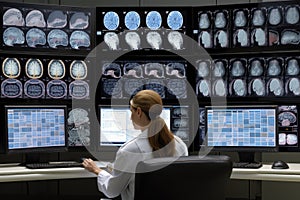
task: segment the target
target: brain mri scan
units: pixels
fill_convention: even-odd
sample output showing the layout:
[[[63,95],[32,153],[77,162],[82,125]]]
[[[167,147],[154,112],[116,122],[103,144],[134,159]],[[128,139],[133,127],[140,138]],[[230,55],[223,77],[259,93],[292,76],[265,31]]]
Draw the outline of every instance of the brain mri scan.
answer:
[[[238,96],[245,96],[247,92],[247,89],[245,81],[241,79],[237,79],[233,81],[233,85],[231,89],[232,91],[233,89],[233,93]]]
[[[205,29],[209,28],[211,23],[210,20],[210,15],[209,17],[208,13],[201,13],[199,17],[199,28],[201,29]]]
[[[146,20],[146,24],[148,28],[152,30],[156,30],[160,28],[162,23],[162,19],[161,14],[157,11],[149,11],[151,12],[147,13]]]
[[[252,43],[255,43],[256,42],[258,46],[263,46],[267,44],[267,39],[266,32],[261,28],[257,28],[253,30],[252,35]]]
[[[119,27],[119,23],[120,21],[119,16],[116,12],[110,11],[106,13],[105,14],[103,20],[104,25],[106,29],[111,30],[115,30]]]
[[[288,89],[292,94],[297,96],[300,95],[300,79],[295,77],[288,80]]]
[[[249,42],[248,33],[246,30],[242,29],[238,29],[234,34],[234,45],[239,45],[243,47],[249,46]]]
[[[117,63],[104,63],[102,69],[102,74],[106,76],[109,76],[115,78],[120,78],[122,76],[121,72],[121,68],[119,64]]]
[[[4,97],[9,98],[13,98],[20,97],[22,95],[23,91],[23,87],[22,82],[16,79],[5,79],[1,84],[1,95]]]
[[[24,44],[25,41],[24,32],[20,29],[16,27],[10,27],[6,29],[5,29],[3,33],[3,41],[5,45],[10,46],[14,46],[16,44]]]
[[[183,79],[170,79],[167,83],[167,87],[169,92],[174,95],[177,97],[175,98],[182,99],[187,97],[186,81]]]
[[[276,78],[273,78],[269,80],[268,85],[268,90],[269,92],[274,94],[276,96],[282,96],[284,94],[284,90],[282,81],[280,79]]]
[[[300,71],[299,66],[298,60],[294,59],[290,59],[288,62],[286,71],[286,75],[294,76],[299,74]]]
[[[62,79],[65,75],[65,71],[66,71],[64,62],[61,60],[53,59],[49,62],[48,67],[48,74],[50,78],[58,80],[58,79]]]
[[[208,76],[210,73],[210,64],[208,62],[204,61],[200,61],[200,63],[199,61],[197,67],[198,77],[199,77],[203,78]]]
[[[252,24],[255,26],[261,26],[265,24],[266,19],[265,12],[264,14],[263,10],[259,9],[255,9],[257,10],[254,10],[252,18]]]
[[[117,50],[119,46],[119,38],[117,34],[113,32],[107,32],[104,36],[104,41],[111,51],[112,50]]]
[[[89,18],[88,14],[81,12],[77,12],[73,14],[72,15],[70,19],[69,26],[70,29],[86,29],[89,25]]]
[[[252,60],[250,63],[250,67],[249,74],[251,76],[259,77],[257,76],[262,76],[264,71],[262,63],[260,60],[254,59],[256,60]]]
[[[212,41],[211,35],[210,32],[206,31],[202,31],[199,35],[199,40],[198,38],[199,45],[203,46],[205,48],[211,48],[213,44]]]
[[[269,12],[269,20],[268,18],[269,24],[276,26],[274,25],[276,25],[280,24],[282,20],[282,14],[280,9],[278,8],[272,8]]]
[[[60,80],[51,80],[53,81],[49,81],[46,87],[47,94],[50,98],[57,99],[61,99],[66,97],[67,95],[67,85],[64,81]]]
[[[127,29],[132,30],[137,30],[139,27],[141,22],[140,15],[135,11],[130,11],[126,13],[124,21],[125,21],[125,25]]]
[[[3,15],[3,25],[14,26],[24,26],[25,22],[21,11],[19,9],[13,8],[9,8],[11,9],[6,10],[4,14]]]
[[[288,24],[297,24],[299,21],[299,8],[295,6],[292,6],[290,7],[286,10],[285,19]]]
[[[6,77],[11,79],[19,77],[19,76],[21,72],[21,66],[19,60],[16,58],[5,58],[2,64],[2,72],[4,75]]]
[[[198,89],[199,93],[203,95],[204,97],[208,97],[209,96],[211,91],[210,89],[210,85],[209,81],[205,80],[200,80],[198,84]]]
[[[143,72],[142,65],[138,63],[132,62],[127,62],[129,63],[125,63],[123,69],[124,67],[124,75],[129,76],[136,78],[143,78]]]
[[[52,11],[49,15],[47,19],[47,27],[50,28],[64,28],[67,24],[67,14],[59,10],[54,10],[56,11]]]
[[[225,28],[227,24],[227,15],[223,12],[218,12],[217,14],[216,12],[215,21],[215,27],[218,28]]]
[[[142,79],[125,79],[124,82],[124,91],[130,96],[134,95],[143,88],[144,82]]]
[[[300,40],[300,33],[298,31],[290,30],[285,30],[283,31],[282,32],[281,40],[281,44],[285,45],[288,44],[299,44]]]
[[[183,47],[183,38],[180,32],[176,31],[171,31],[168,35],[168,42],[172,45],[173,49],[178,50],[182,49]]]
[[[166,74],[169,76],[174,76],[178,78],[185,78],[186,76],[186,72],[184,64],[177,62],[171,62],[173,63],[168,63],[166,67]]]
[[[226,85],[225,81],[223,79],[219,79],[215,81],[213,87],[214,94],[217,96],[226,96],[227,92]]]
[[[245,67],[243,63],[244,62],[239,61],[241,60],[237,60],[233,62],[231,69],[231,76],[235,77],[244,76],[245,72]]]
[[[88,69],[87,71],[87,66],[85,62],[81,60],[74,60],[70,65],[70,75],[73,79],[78,80],[85,79],[87,75]]]
[[[43,13],[41,11],[37,10],[33,10],[31,11],[27,14],[25,20],[27,28],[28,27],[38,27],[42,28],[46,27],[46,24]]]
[[[150,76],[154,76],[156,78],[162,78],[166,77],[164,75],[164,66],[160,63],[154,62],[150,62],[152,63],[146,63],[145,66],[145,75]]]
[[[267,71],[267,75],[270,76],[277,76],[281,74],[281,66],[278,60],[277,59],[273,59],[269,61],[269,63]]]
[[[234,25],[237,27],[243,27],[247,24],[247,20],[248,20],[246,15],[248,14],[244,12],[246,11],[240,10],[235,13],[234,21]]]
[[[157,32],[153,31],[149,31],[151,32],[148,32],[146,36],[146,41],[147,39],[148,44],[150,44],[151,48],[156,50],[160,49],[162,44],[162,40],[161,35]]]
[[[29,59],[26,63],[25,70],[27,77],[31,78],[32,79],[37,79],[41,77],[42,77],[43,73],[43,66],[42,62],[38,59]]]
[[[167,23],[170,29],[171,28],[173,30],[177,30],[181,28],[183,25],[183,17],[181,13],[182,12],[176,11],[172,11],[168,14],[167,19]]]
[[[228,47],[229,41],[227,32],[223,30],[219,30],[221,31],[217,31],[216,35],[215,38],[216,36],[215,42],[219,44],[219,46],[223,48]]]
[[[215,62],[215,63],[213,67],[212,73],[214,77],[222,77],[226,74],[226,70],[223,62],[222,61],[219,61]]]
[[[296,123],[297,119],[296,115],[292,112],[288,111],[283,111],[285,112],[280,112],[282,113],[278,114],[278,122],[283,126],[290,126],[292,124]]]
[[[165,87],[164,80],[158,79],[149,79],[146,81],[145,88],[145,89],[149,89],[153,90],[158,93],[161,97],[161,98],[165,98]]]
[[[45,86],[44,82],[38,79],[30,79],[24,83],[24,93],[27,97],[32,98],[43,98],[45,94]]]
[[[132,50],[136,50],[140,48],[141,43],[141,39],[138,33],[136,32],[127,32],[125,35],[125,40],[128,45],[129,45]]]
[[[37,44],[38,45],[45,45],[46,43],[46,34],[41,30],[37,28],[33,28],[29,30],[26,34],[26,41],[29,47],[31,47],[35,48]]]
[[[81,47],[90,47],[90,37],[86,32],[82,31],[76,31],[72,32],[72,33],[70,37],[70,44],[73,49],[79,49]]]
[[[57,29],[54,29],[50,31],[47,37],[47,41],[50,47],[53,48],[57,48],[57,46],[64,46],[64,47],[68,46],[69,41],[67,33],[61,30]]]
[[[103,91],[106,95],[111,96],[115,98],[121,98],[123,94],[122,93],[122,85],[120,80],[118,79],[104,79],[102,83],[103,88],[102,86]]]
[[[263,80],[259,78],[257,78],[251,81],[251,87],[252,93],[258,96],[264,96],[265,94],[265,84]]]

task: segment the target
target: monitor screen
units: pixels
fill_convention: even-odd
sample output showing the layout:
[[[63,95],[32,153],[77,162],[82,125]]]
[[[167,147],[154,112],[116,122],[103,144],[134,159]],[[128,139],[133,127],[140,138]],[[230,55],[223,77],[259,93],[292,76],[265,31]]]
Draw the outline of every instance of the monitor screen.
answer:
[[[7,140],[7,151],[10,152],[48,152],[46,151],[52,152],[66,150],[67,145],[66,120],[66,114],[67,106],[51,106],[35,105],[37,106],[29,105],[24,105],[22,106],[5,106],[5,109],[7,132],[6,136]]]
[[[129,106],[104,106],[99,106],[100,120],[100,146],[119,146],[139,135],[142,131],[134,129],[132,122],[130,118],[131,116],[131,112]],[[165,121],[168,127],[170,128],[171,120],[171,107],[164,107],[161,116]]]
[[[230,106],[226,107],[206,107],[206,131],[207,147],[222,148],[222,150],[253,151],[275,151],[277,148],[277,106]]]

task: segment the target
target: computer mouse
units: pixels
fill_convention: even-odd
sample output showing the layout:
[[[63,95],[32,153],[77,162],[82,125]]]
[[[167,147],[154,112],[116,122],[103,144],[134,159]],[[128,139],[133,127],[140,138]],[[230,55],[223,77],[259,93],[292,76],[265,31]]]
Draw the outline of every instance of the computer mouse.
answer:
[[[278,161],[274,161],[272,165],[272,169],[288,169],[289,167],[287,163],[281,160],[276,160]]]

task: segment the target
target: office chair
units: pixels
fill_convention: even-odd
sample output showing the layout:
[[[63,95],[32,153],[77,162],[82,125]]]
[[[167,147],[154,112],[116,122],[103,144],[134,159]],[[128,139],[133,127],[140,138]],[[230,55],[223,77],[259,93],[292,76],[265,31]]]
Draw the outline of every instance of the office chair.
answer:
[[[134,200],[179,200],[187,199],[192,200],[196,199],[205,200],[225,200],[225,185],[229,182],[232,169],[232,160],[227,156],[221,156],[211,155],[206,157],[192,156],[181,157],[174,162],[170,162],[171,158],[157,158],[141,162],[137,165],[137,172],[135,176],[135,196]]]

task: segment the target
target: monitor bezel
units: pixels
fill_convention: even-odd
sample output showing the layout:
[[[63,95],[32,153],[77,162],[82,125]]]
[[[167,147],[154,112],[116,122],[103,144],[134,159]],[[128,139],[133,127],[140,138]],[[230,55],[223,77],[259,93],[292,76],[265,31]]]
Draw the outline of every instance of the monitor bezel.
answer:
[[[205,147],[211,150],[212,151],[239,152],[277,152],[279,148],[278,147],[278,126],[277,122],[278,112],[278,105],[229,105],[227,106],[205,106]],[[275,139],[275,146],[224,146],[208,146],[208,133],[207,135],[208,129],[208,116],[207,118],[208,113],[207,111],[214,108],[218,109],[222,108],[226,109],[227,108],[257,109],[260,108],[271,109],[275,111]]]
[[[67,105],[6,105],[4,106],[5,120],[5,146],[6,152],[7,154],[28,153],[50,153],[67,152],[68,150],[68,139],[67,118]],[[65,115],[64,125],[65,133],[64,138],[65,136],[65,141],[63,146],[58,146],[38,147],[30,147],[14,149],[9,149],[8,134],[8,122],[7,113],[9,109],[18,109],[16,108],[29,109],[56,109],[54,108],[63,109],[64,111],[64,117]]]

